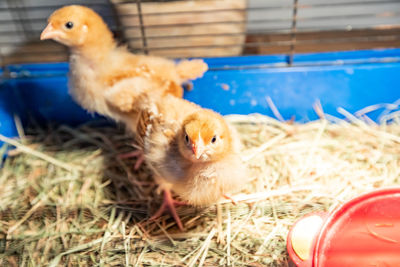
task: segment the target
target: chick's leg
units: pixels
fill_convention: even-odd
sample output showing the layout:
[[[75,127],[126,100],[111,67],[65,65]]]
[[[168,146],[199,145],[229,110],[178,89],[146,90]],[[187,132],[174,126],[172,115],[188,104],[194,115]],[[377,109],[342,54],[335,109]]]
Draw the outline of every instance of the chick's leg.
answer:
[[[164,212],[168,209],[175,220],[180,230],[183,231],[184,229],[181,221],[179,216],[176,211],[175,206],[176,205],[186,205],[186,203],[181,202],[177,201],[172,198],[171,191],[168,189],[163,189],[164,193],[163,203],[156,213],[150,218],[150,220],[154,220],[161,216]]]
[[[121,154],[120,154],[117,156],[121,159],[125,159],[135,157],[137,158],[137,160],[134,166],[134,170],[138,170],[144,161],[144,155],[142,150],[136,150],[134,151]]]

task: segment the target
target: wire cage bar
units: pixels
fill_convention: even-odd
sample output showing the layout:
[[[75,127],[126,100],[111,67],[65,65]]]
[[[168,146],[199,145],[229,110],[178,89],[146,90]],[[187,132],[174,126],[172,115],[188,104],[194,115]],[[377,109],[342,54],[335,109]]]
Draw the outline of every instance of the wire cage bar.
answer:
[[[145,0],[96,0],[92,1],[76,0],[63,0],[56,3],[49,0],[8,0],[0,2],[0,64],[3,66],[14,63],[67,61],[68,53],[66,48],[51,41],[39,42],[40,31],[45,27],[47,17],[56,9],[64,5],[73,4],[80,4],[88,6],[100,13],[115,34],[120,43],[126,43],[133,52],[163,56],[172,58],[193,57],[214,57],[248,55],[286,54],[288,66],[293,63],[294,54],[310,52],[335,51],[400,47],[400,0],[354,0],[350,1],[338,0],[327,1],[307,0],[182,0],[169,1]]]

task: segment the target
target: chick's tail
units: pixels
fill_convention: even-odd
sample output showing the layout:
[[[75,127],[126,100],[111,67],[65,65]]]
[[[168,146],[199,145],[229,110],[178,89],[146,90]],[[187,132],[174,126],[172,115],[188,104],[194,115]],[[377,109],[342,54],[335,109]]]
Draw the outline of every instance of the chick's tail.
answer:
[[[201,77],[202,77],[204,73],[208,70],[208,66],[203,60],[199,59],[195,59],[193,60],[184,60],[179,62],[176,67],[179,75],[183,82]]]

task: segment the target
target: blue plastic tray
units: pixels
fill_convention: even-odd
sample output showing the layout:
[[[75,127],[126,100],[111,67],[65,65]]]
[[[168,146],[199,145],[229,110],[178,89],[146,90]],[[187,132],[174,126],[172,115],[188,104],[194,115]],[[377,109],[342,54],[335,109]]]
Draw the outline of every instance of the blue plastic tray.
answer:
[[[287,56],[255,56],[205,59],[211,68],[201,79],[194,81],[194,90],[186,93],[185,98],[225,114],[239,114],[260,113],[273,116],[265,98],[270,97],[286,120],[295,116],[297,121],[304,122],[318,118],[312,107],[316,100],[320,100],[325,112],[340,117],[336,110],[341,106],[351,113],[370,105],[380,103],[393,103],[400,98],[400,49],[386,49],[349,52],[302,54],[294,56],[294,66],[287,67]],[[53,121],[75,125],[94,118],[72,101],[67,92],[67,81],[68,63],[54,63],[52,64],[31,64],[6,66],[9,79],[3,78],[0,84],[0,134],[11,136],[16,135],[13,119],[13,114],[17,113],[24,121],[30,116],[34,116],[39,122]],[[371,114],[372,119],[377,119],[377,114]]]

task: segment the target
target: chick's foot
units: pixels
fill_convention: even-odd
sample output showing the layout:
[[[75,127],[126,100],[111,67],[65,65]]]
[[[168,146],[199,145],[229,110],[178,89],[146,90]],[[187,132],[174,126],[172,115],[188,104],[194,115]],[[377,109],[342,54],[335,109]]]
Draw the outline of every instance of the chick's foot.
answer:
[[[163,202],[161,206],[158,210],[150,219],[150,220],[154,220],[161,216],[164,212],[165,212],[167,208],[175,220],[179,229],[182,231],[184,230],[182,223],[179,216],[176,211],[175,206],[187,205],[186,203],[174,200],[169,189],[164,189],[164,195]]]
[[[137,160],[134,166],[134,170],[138,170],[144,161],[144,155],[142,150],[136,150],[134,151],[121,154],[120,154],[117,156],[121,159],[124,159],[136,157],[137,159]]]

